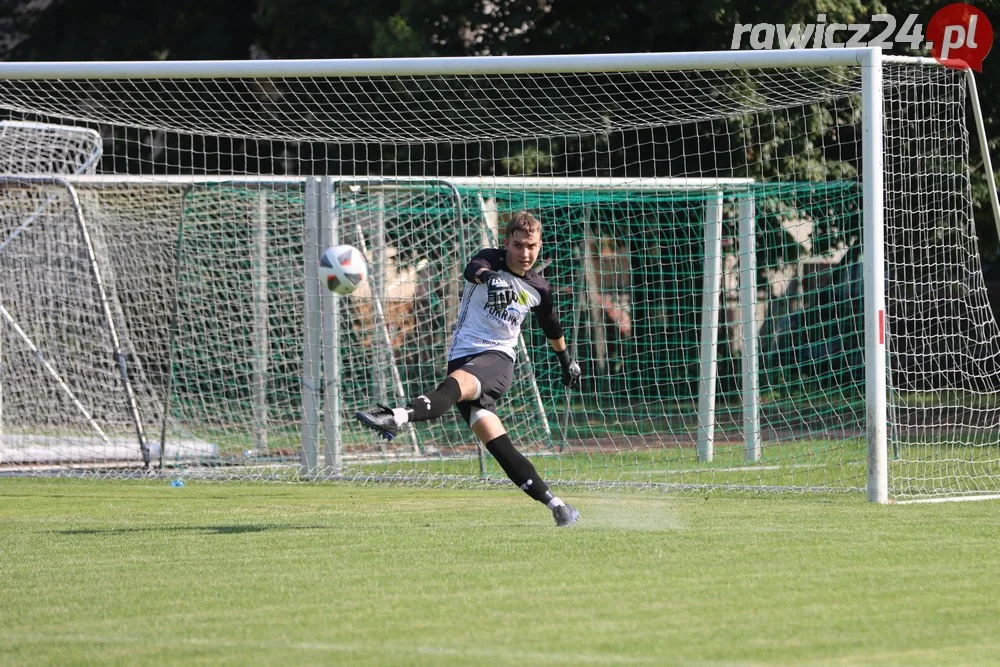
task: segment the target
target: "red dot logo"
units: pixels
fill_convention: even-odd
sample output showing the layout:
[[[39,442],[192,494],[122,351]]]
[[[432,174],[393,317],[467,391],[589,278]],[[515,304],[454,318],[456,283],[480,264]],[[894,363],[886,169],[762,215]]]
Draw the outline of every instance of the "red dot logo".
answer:
[[[954,3],[937,10],[927,25],[926,34],[927,44],[934,58],[947,67],[962,69],[971,68],[978,72],[982,72],[982,63],[993,45],[993,29],[985,13],[976,7],[962,3]]]

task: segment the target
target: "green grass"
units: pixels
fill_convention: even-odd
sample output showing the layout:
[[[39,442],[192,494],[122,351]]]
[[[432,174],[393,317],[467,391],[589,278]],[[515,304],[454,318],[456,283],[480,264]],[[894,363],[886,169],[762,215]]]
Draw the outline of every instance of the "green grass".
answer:
[[[0,487],[0,664],[249,664],[488,665],[673,664],[995,664],[1000,658],[1000,577],[996,577],[997,503],[987,502],[882,507],[855,498],[790,495],[760,498],[566,494],[584,513],[578,527],[556,530],[547,511],[510,487],[487,491],[401,488],[381,486],[189,483],[181,489],[156,481],[41,480],[2,478]]]
[[[699,462],[696,449],[692,446],[667,445],[662,448],[624,449],[618,452],[584,451],[570,448],[558,454],[551,448],[537,450],[529,455],[544,478],[563,482],[660,484],[706,486],[763,487],[819,487],[831,489],[863,489],[866,477],[865,462],[865,443],[861,440],[824,440],[812,439],[765,446],[759,463],[747,463],[742,445],[721,445],[716,448],[713,462]],[[461,458],[430,458],[417,461],[402,459],[365,459],[345,461],[345,474],[362,476],[366,474],[402,477],[418,475],[479,478],[479,460],[472,454]],[[504,473],[492,457],[485,456],[485,475],[495,479],[505,479]]]

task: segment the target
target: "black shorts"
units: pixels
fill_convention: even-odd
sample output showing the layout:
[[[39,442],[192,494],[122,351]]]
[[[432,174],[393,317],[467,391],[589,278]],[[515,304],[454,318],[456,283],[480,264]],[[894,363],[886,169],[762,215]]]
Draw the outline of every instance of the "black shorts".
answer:
[[[458,402],[457,407],[468,425],[472,410],[477,407],[496,414],[496,402],[509,388],[513,379],[514,362],[510,357],[500,351],[486,351],[448,361],[447,374],[460,369],[474,376],[479,380],[482,390],[480,397],[474,400]]]

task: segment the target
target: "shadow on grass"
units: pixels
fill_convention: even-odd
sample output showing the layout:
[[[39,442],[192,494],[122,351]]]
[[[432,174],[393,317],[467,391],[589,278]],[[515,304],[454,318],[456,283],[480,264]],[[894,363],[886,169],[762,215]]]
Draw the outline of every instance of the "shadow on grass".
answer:
[[[166,526],[144,527],[131,527],[92,529],[75,529],[51,531],[54,533],[64,535],[105,535],[124,534],[144,532],[181,532],[223,535],[228,534],[238,534],[255,533],[271,531],[282,531],[328,529],[329,526],[310,525],[306,526],[272,525],[217,525],[213,526]]]

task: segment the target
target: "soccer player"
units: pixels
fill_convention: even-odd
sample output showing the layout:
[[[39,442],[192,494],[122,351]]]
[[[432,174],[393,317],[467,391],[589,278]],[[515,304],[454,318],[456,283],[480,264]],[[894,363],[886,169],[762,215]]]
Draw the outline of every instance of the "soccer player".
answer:
[[[529,460],[517,450],[496,412],[496,402],[508,389],[512,380],[518,338],[524,318],[531,310],[561,364],[563,385],[573,388],[580,386],[581,368],[570,357],[560,323],[554,311],[552,288],[544,277],[532,270],[541,248],[541,222],[529,212],[523,211],[514,215],[507,225],[503,247],[483,249],[475,255],[464,270],[465,284],[456,325],[448,355],[447,378],[434,389],[411,400],[405,407],[392,408],[379,404],[375,410],[356,412],[357,420],[386,439],[392,439],[403,424],[438,418],[455,404],[468,425],[516,486],[551,510],[557,526],[570,526],[578,520],[579,512],[552,493]]]

